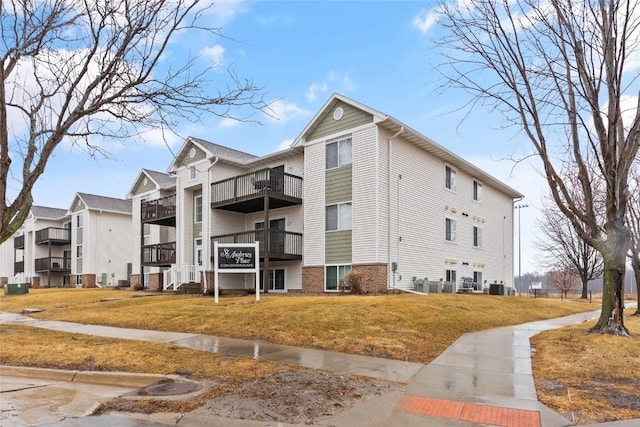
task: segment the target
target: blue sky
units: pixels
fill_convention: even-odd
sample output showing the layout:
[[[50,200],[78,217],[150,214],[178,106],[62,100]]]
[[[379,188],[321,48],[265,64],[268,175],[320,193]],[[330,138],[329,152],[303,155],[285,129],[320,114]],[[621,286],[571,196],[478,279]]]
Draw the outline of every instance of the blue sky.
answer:
[[[535,159],[516,165],[505,158],[518,157],[530,151],[529,143],[512,129],[501,131],[502,117],[485,111],[475,111],[462,122],[463,112],[457,111],[468,99],[461,91],[439,89],[441,82],[434,67],[440,59],[434,51],[431,40],[439,35],[436,26],[425,32],[417,24],[437,3],[429,1],[222,1],[207,16],[207,24],[219,27],[226,37],[212,40],[183,35],[174,40],[167,55],[167,60],[189,54],[204,63],[221,64],[211,77],[224,85],[226,79],[225,67],[232,66],[241,77],[251,78],[255,84],[264,88],[264,98],[272,103],[274,117],[256,116],[263,124],[216,119],[182,125],[178,131],[181,136],[191,135],[257,155],[263,155],[279,150],[295,138],[333,92],[338,92],[394,117],[482,168],[526,195],[525,201],[530,207],[522,210],[522,273],[536,269],[532,244],[544,181],[535,171]],[[40,205],[68,208],[76,191],[124,198],[142,167],[165,172],[172,159],[172,152],[165,145],[151,142],[114,146],[111,151],[115,159],[93,160],[86,153],[59,147],[34,191],[34,203]],[[176,152],[183,140],[176,138],[171,147]]]

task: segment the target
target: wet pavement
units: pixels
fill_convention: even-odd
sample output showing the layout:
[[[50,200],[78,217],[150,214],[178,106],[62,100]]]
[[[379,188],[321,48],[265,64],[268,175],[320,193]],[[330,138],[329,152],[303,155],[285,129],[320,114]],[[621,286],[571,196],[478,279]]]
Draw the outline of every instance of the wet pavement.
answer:
[[[256,341],[248,341],[203,335],[116,328],[64,322],[42,321],[15,314],[0,313],[0,322],[24,324],[35,327],[100,336],[163,342],[198,350],[270,361],[335,372],[342,372],[405,383],[405,388],[363,402],[359,405],[322,421],[321,425],[338,427],[379,426],[458,426],[559,427],[572,425],[568,419],[538,403],[532,374],[529,338],[542,331],[583,322],[598,317],[598,311],[544,321],[532,322],[516,326],[465,334],[429,365],[279,345]],[[286,426],[281,423],[270,423],[209,417],[204,418],[189,414],[173,419],[170,415],[124,420],[115,415],[92,417],[93,425],[153,426],[157,425],[202,426]],[[601,426],[640,427],[640,419],[599,425]],[[64,420],[58,426],[75,426],[71,420]]]

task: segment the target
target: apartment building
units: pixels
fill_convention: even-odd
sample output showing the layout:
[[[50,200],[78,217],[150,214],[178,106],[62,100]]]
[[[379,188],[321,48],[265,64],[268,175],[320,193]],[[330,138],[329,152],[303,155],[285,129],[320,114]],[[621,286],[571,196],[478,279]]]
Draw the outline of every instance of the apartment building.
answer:
[[[524,197],[520,193],[438,144],[394,118],[339,94],[334,94],[302,131],[289,149],[259,157],[193,137],[187,138],[168,170],[167,176],[175,177],[175,192],[150,200],[140,200],[139,231],[145,224],[175,227],[159,244],[145,245],[141,230],[137,251],[148,254],[149,259],[163,259],[170,253],[171,266],[163,271],[163,289],[174,288],[185,282],[200,282],[205,292],[213,287],[213,242],[230,243],[260,242],[261,289],[270,292],[338,292],[340,278],[350,271],[359,272],[369,292],[383,292],[389,289],[419,290],[418,283],[441,283],[439,289],[482,291],[490,282],[511,286],[513,274],[513,202]],[[220,275],[221,289],[252,289],[255,282],[251,274]],[[176,243],[168,253],[163,243],[172,243]]]
[[[12,276],[19,274],[33,287],[87,287],[124,285],[127,281],[132,268],[131,262],[133,250],[131,201],[77,192],[68,210],[34,205],[26,221],[13,238],[3,243],[3,254],[7,252],[6,246],[13,245],[14,267],[6,271],[6,261],[1,264],[0,281],[5,282]]]

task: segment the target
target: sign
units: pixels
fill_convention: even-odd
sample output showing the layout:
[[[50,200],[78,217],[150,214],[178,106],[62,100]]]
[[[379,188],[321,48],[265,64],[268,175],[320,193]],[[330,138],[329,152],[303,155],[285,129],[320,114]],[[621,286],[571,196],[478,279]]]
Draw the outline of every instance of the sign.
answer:
[[[260,276],[259,253],[259,241],[252,244],[248,243],[224,243],[214,242],[214,295],[216,305],[219,299],[219,273],[253,273],[254,275],[256,294],[256,301],[260,300],[260,293],[259,280]]]
[[[542,282],[532,282],[531,287],[531,289],[535,290],[536,289],[542,289]]]
[[[256,260],[257,258],[255,245],[247,246],[228,246],[223,244],[219,244],[216,251],[218,270],[241,269],[256,269]]]

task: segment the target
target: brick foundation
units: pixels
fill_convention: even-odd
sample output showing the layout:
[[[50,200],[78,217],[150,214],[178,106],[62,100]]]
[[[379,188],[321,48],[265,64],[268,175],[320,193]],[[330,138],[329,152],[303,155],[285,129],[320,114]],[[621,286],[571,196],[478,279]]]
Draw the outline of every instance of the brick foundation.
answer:
[[[208,295],[214,295],[215,291],[215,275],[213,270],[208,270],[201,273],[200,277],[201,277],[200,283],[201,287],[201,293]],[[207,285],[207,289],[205,293],[205,285],[204,276],[206,273]]]
[[[352,271],[362,276],[362,280],[365,293],[374,294],[387,293],[387,264],[362,264],[360,265],[352,265]]]
[[[352,271],[362,276],[362,281],[365,294],[381,294],[387,292],[387,272],[388,264],[368,264],[352,265]],[[317,267],[303,267],[302,272],[302,292],[306,294],[317,294],[324,293],[324,266]]]
[[[306,294],[318,294],[324,292],[324,267],[322,266],[317,267],[313,266],[308,267],[302,267],[302,292]]]
[[[97,287],[96,282],[96,275],[94,274],[83,274],[82,277],[82,287],[85,288],[95,288]]]
[[[137,290],[137,288],[140,282],[139,278],[139,274],[131,274],[130,277],[130,289],[133,290]]]
[[[152,291],[157,292],[162,291],[163,287],[163,283],[162,282],[163,278],[163,274],[161,273],[148,273],[147,278],[148,276],[148,280],[147,287],[149,291]]]
[[[37,276],[33,276],[35,277],[31,277],[31,287],[34,288],[40,288],[41,280],[41,278]]]
[[[8,277],[0,277],[0,287],[3,287],[4,289],[4,284],[5,286],[8,282]]]

